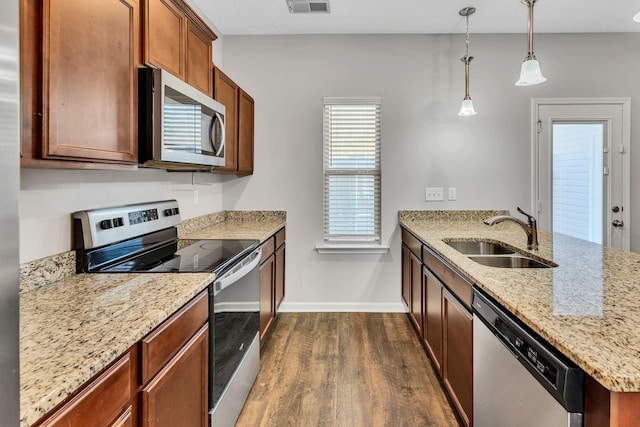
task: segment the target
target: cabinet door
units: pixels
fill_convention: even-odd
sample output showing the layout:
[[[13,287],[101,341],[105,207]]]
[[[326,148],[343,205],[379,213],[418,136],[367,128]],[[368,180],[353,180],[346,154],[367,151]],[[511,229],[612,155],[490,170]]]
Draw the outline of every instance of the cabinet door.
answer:
[[[130,407],[121,415],[111,427],[132,427],[133,425],[132,409]]]
[[[137,163],[137,103],[138,95],[137,68],[139,64],[139,6],[137,0],[73,0],[63,1],[43,0],[42,70],[43,112],[42,157],[49,159],[93,160]]]
[[[254,99],[240,88],[238,107],[239,111],[238,116],[238,174],[252,174],[254,166]]]
[[[121,419],[119,415],[126,411],[130,412],[131,404],[131,364],[129,352],[87,386],[75,397],[42,423],[41,426],[54,427],[59,427],[109,426]]]
[[[170,0],[144,0],[145,9],[144,14],[144,63],[163,69],[185,80],[186,44],[186,33],[187,19],[184,13]]]
[[[411,305],[410,312],[414,323],[420,335],[422,335],[423,323],[423,308],[422,303],[423,303],[422,280],[422,265],[421,260],[410,253],[411,275]]]
[[[274,314],[275,314],[283,299],[285,294],[285,250],[286,244],[283,243],[275,252],[275,284],[274,295],[275,299],[274,310]]]
[[[208,324],[205,324],[193,337],[141,392],[142,410],[142,425],[146,427],[172,427],[176,426],[195,427],[207,427],[208,423]]]
[[[239,89],[236,83],[234,82],[220,70],[216,67],[214,70],[214,98],[226,107],[225,122],[226,138],[225,147],[225,164],[224,168],[218,168],[215,172],[230,172],[235,173],[238,167],[237,162],[238,143],[237,138],[237,127],[238,123],[237,118],[238,111]]]
[[[458,302],[455,297],[443,289],[443,340],[444,344],[443,353],[443,380],[457,410],[466,426],[472,425],[473,396],[473,343],[472,316],[463,305]]]
[[[410,252],[408,248],[403,243],[402,248],[402,273],[401,292],[401,296],[403,301],[407,308],[411,307],[410,306],[411,296],[411,271]]]
[[[263,339],[274,317],[273,298],[274,269],[275,263],[275,255],[271,254],[267,259],[260,267],[260,338]]]
[[[442,365],[442,299],[443,287],[439,280],[425,267],[423,267],[424,301],[424,326],[423,337],[425,341],[427,349],[439,373],[441,373]]]
[[[210,96],[212,91],[212,39],[194,23],[188,19],[187,23],[186,44],[186,74],[186,82]]]

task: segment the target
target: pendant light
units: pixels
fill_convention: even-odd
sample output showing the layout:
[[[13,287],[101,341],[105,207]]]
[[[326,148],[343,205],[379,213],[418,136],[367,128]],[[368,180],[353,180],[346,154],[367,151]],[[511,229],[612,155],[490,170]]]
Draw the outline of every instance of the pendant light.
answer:
[[[469,94],[469,65],[473,57],[469,56],[469,16],[475,13],[476,9],[473,7],[465,7],[459,11],[459,14],[466,17],[466,55],[460,59],[465,65],[465,96],[462,101],[461,108],[458,114],[460,116],[467,116],[476,115],[477,113],[474,108],[472,99]]]
[[[517,86],[526,86],[538,84],[546,81],[546,78],[542,75],[538,61],[534,54],[533,47],[533,8],[537,0],[522,0],[522,3],[528,7],[528,53],[521,67],[520,79],[514,84]]]

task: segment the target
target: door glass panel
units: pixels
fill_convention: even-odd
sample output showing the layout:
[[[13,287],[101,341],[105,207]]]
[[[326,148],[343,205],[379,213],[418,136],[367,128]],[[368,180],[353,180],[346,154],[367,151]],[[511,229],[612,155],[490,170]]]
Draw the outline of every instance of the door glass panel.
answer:
[[[164,145],[165,149],[200,154],[214,154],[214,148],[210,136],[212,122],[214,115],[213,110],[200,104],[196,101],[165,85],[165,96],[163,110],[163,119]]]
[[[603,193],[604,183],[603,179],[604,161],[603,155],[604,145],[604,123],[554,123],[552,133],[553,160],[552,181],[552,222],[553,231],[601,244],[603,243]]]

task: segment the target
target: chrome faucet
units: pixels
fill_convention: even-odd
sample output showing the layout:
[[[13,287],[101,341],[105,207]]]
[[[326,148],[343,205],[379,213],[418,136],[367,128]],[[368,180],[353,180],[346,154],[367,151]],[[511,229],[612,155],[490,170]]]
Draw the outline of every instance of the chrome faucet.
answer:
[[[518,212],[526,216],[528,221],[528,224],[517,218],[507,215],[500,215],[484,220],[484,224],[491,226],[506,221],[513,221],[523,229],[527,235],[527,249],[532,250],[538,250],[537,222],[533,216],[526,213],[519,207],[517,207]]]

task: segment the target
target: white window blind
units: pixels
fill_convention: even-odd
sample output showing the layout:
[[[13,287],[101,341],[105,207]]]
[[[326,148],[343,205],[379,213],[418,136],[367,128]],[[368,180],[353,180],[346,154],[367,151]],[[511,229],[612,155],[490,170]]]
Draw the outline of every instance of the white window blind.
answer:
[[[323,118],[324,227],[324,238],[328,241],[380,241],[381,167],[380,144],[381,98],[332,98],[324,97],[323,101],[324,107]]]

